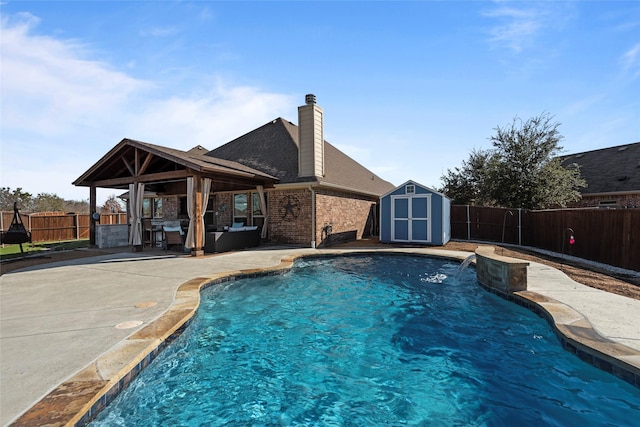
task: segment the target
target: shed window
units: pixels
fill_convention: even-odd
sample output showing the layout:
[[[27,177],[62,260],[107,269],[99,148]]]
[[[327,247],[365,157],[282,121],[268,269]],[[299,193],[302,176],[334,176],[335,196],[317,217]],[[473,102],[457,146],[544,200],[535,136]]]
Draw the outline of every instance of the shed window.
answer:
[[[415,192],[415,186],[413,185],[406,185],[405,190],[405,194],[414,194]]]

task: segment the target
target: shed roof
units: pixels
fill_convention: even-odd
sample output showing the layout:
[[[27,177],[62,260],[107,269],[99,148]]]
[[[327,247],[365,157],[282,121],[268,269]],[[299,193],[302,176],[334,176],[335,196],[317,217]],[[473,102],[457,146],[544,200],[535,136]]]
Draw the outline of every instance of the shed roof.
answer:
[[[378,196],[388,191],[394,187],[391,183],[382,179],[329,143],[324,140],[325,168],[325,176],[298,177],[298,126],[282,118],[278,118],[208,153],[209,156],[237,162],[278,178],[280,184],[289,183],[304,183],[309,182],[341,187],[352,191]]]
[[[590,194],[615,193],[640,192],[640,142],[561,156],[561,162],[564,167],[568,167],[574,163],[579,165],[581,174],[587,183],[587,187],[579,190],[583,195]]]
[[[381,199],[382,198],[386,197],[392,194],[398,190],[408,185],[414,185],[444,198],[449,199],[446,195],[433,189],[429,187],[416,182],[417,181],[409,180],[402,184],[386,192],[385,194],[381,195]]]

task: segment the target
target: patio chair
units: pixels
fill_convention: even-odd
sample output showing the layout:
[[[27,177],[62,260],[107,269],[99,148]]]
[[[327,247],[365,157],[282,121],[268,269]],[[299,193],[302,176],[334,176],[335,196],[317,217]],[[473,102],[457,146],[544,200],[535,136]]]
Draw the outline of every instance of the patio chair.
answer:
[[[146,246],[152,246],[154,242],[153,241],[153,233],[151,219],[142,219],[142,237],[143,241],[142,243],[143,247]]]
[[[170,246],[174,246],[179,245],[182,250],[184,245],[183,236],[183,232],[181,226],[163,226],[164,242],[164,248],[166,252]]]

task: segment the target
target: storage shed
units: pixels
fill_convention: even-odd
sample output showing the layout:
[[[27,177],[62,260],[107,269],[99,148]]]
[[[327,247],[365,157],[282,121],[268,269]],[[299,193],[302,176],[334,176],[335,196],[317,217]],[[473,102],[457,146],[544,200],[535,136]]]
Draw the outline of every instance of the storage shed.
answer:
[[[380,241],[384,243],[416,243],[434,245],[445,245],[450,239],[450,200],[444,195],[410,180],[380,197]]]

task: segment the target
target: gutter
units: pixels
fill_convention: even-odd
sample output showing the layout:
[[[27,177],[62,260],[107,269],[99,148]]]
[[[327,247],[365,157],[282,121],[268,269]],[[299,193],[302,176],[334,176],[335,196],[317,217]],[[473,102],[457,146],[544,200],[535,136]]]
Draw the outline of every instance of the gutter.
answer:
[[[624,195],[633,195],[640,194],[640,189],[636,190],[630,190],[624,191],[610,192],[588,193],[581,193],[581,196],[584,197],[586,196],[593,197],[607,196],[608,197]]]
[[[310,188],[310,186],[321,188],[325,188],[339,190],[347,192],[365,196],[372,197],[379,199],[381,195],[377,193],[370,192],[359,190],[349,187],[318,181],[309,183],[309,182],[292,183],[274,184],[274,189],[280,189],[284,190],[289,189],[297,189]]]
[[[315,249],[316,247],[315,233],[316,229],[316,194],[314,189],[312,185],[309,185],[308,188],[311,193],[311,233],[312,231],[311,238],[311,248]]]

